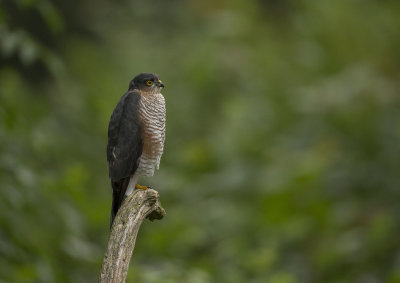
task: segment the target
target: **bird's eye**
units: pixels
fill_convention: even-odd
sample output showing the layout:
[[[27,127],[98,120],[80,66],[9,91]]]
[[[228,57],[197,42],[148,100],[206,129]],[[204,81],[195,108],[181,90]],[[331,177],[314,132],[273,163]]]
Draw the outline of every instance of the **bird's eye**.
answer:
[[[150,86],[154,83],[153,82],[149,80],[145,82],[147,83],[146,84],[149,86]]]

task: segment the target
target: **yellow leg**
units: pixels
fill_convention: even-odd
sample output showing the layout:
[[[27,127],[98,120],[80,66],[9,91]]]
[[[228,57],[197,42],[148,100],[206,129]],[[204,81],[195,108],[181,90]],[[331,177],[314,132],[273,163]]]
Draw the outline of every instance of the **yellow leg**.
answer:
[[[148,187],[139,185],[140,184],[136,184],[135,187],[135,189],[139,189],[146,190],[148,189]]]

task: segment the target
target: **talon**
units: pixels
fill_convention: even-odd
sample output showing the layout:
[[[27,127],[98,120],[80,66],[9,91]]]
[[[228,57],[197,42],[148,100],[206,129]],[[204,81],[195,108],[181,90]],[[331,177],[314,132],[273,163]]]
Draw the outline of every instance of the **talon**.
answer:
[[[135,187],[135,189],[138,189],[147,190],[149,187],[138,185],[140,184],[136,184]]]

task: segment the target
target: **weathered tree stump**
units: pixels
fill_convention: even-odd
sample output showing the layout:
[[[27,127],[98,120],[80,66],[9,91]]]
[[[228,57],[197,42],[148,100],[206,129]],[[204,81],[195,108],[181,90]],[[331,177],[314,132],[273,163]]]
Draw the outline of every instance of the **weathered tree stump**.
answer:
[[[99,281],[101,283],[116,283],[125,282],[129,267],[130,260],[134,249],[137,235],[143,220],[147,218],[152,221],[156,219],[162,219],[166,214],[160,203],[158,192],[152,189],[143,190],[137,189],[125,199],[119,210],[112,226],[106,252],[103,261]]]

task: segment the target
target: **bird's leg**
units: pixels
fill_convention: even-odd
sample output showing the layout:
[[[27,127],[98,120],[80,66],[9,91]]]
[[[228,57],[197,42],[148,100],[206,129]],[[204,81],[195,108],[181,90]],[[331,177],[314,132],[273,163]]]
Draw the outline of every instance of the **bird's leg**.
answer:
[[[138,189],[147,190],[149,187],[138,185],[140,184],[136,184],[135,187],[135,189]]]

